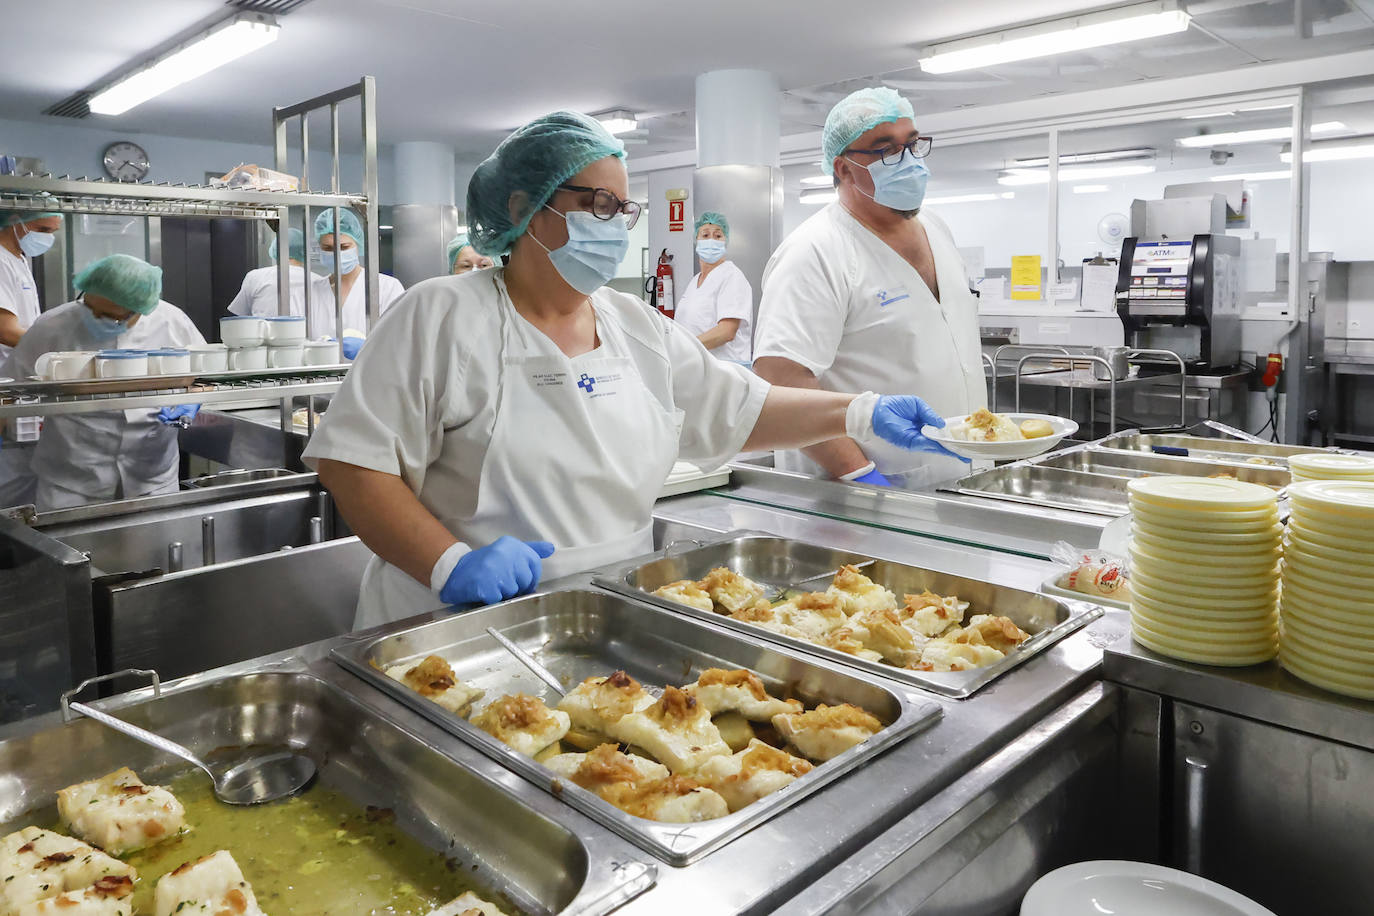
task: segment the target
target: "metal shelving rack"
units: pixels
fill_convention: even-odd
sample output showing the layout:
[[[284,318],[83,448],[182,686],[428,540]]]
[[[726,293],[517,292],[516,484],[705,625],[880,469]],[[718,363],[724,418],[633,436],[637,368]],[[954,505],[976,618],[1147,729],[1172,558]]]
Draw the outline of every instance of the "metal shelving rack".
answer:
[[[300,122],[300,191],[273,191],[148,182],[124,182],[66,175],[38,174],[0,176],[0,210],[28,210],[152,217],[171,216],[276,220],[283,232],[297,211],[307,239],[313,234],[313,214],[330,209],[337,227],[342,208],[350,208],[362,218],[366,237],[363,255],[368,329],[379,318],[378,259],[376,88],[374,78],[365,75],[357,84],[272,112],[275,164],[278,171],[289,171],[288,124]],[[78,393],[83,383],[57,384],[0,383],[0,417],[41,416],[190,403],[209,403],[268,397],[282,399],[283,432],[289,431],[290,409],[296,398],[336,391],[347,369],[338,367],[326,372],[304,369],[257,373],[250,379],[206,378],[188,386],[101,393]],[[339,105],[356,98],[359,102],[363,147],[363,191],[355,193],[340,190]],[[309,183],[309,114],[323,109],[329,111],[331,134],[329,189],[313,191]],[[290,298],[289,261],[281,257],[278,272],[279,313],[288,314]],[[342,298],[336,265],[334,292],[337,336],[342,336]],[[316,337],[309,307],[310,283],[305,283],[307,334]]]

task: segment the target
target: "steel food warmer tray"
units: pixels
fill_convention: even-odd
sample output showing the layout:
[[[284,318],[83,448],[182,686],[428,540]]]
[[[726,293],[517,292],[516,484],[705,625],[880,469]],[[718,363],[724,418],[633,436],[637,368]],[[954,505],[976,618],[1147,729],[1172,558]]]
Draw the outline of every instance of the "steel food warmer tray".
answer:
[[[334,648],[330,656],[339,664],[546,791],[668,863],[680,866],[696,861],[792,806],[890,747],[936,722],[944,712],[940,705],[896,685],[874,683],[840,667],[625,597],[598,590],[573,589],[542,593],[423,624],[396,633]],[[886,726],[872,738],[816,768],[796,781],[737,812],[718,819],[686,824],[657,822],[629,815],[592,793],[558,777],[542,765],[385,675],[384,668],[434,655],[442,656],[461,679],[488,692],[477,708],[504,694],[521,692],[543,697],[550,706],[557,704],[550,689],[485,632],[491,626],[532,655],[571,689],[584,679],[623,670],[648,687],[691,684],[705,668],[742,668],[755,672],[774,695],[801,699],[810,707],[818,703],[852,703],[875,715]]]
[[[639,559],[594,576],[594,584],[656,605],[677,614],[697,618],[891,681],[957,699],[966,698],[1102,614],[1103,608],[1085,601],[1067,600],[970,578],[771,535],[735,532],[724,540],[678,553]],[[867,660],[653,595],[656,588],[683,579],[699,580],[715,567],[727,567],[779,593],[794,589],[823,590],[836,571],[845,564],[859,565],[866,576],[898,595],[929,591],[970,602],[966,617],[981,613],[1005,615],[1032,637],[996,664],[964,672],[921,672]]]

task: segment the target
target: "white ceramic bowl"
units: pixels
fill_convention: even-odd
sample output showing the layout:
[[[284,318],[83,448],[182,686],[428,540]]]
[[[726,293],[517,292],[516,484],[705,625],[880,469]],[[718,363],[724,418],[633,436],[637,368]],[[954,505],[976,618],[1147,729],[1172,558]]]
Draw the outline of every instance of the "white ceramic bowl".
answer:
[[[314,340],[306,342],[303,346],[303,364],[307,366],[315,366],[336,365],[341,362],[339,342],[331,340]]]
[[[267,333],[267,323],[264,319],[250,316],[227,316],[220,320],[221,339],[230,349],[261,346],[265,342]]]
[[[1141,862],[1104,860],[1077,863],[1051,871],[1034,883],[1021,903],[1020,916],[1100,916],[1103,912],[1135,916],[1276,916],[1273,912],[1223,885],[1176,869]]]
[[[35,362],[36,373],[45,380],[60,381],[93,378],[95,374],[94,360],[96,351],[52,351],[40,355]]]
[[[196,372],[222,372],[228,370],[228,348],[223,344],[207,344],[194,346],[189,348],[191,371]]]
[[[103,379],[108,378],[125,378],[149,375],[147,351],[129,350],[107,350],[97,352],[94,360],[96,377]]]
[[[149,374],[159,375],[185,375],[191,372],[191,357],[188,349],[167,348],[150,351],[148,355]]]
[[[268,368],[268,347],[252,347],[232,348],[228,355],[228,369],[232,371],[255,370]]]
[[[926,437],[941,444],[955,454],[969,459],[988,459],[998,461],[1011,461],[1032,457],[1054,448],[1060,441],[1078,430],[1078,424],[1071,420],[1055,416],[1031,413],[1012,413],[998,412],[1002,416],[1018,424],[1026,420],[1035,419],[1047,421],[1054,431],[1051,435],[1038,438],[998,442],[971,441],[957,437],[957,433],[967,427],[969,416],[947,417],[944,429],[925,427],[923,432]]]
[[[299,367],[302,363],[303,355],[303,348],[301,344],[277,344],[268,348],[268,363],[270,367],[279,368]]]
[[[266,324],[266,342],[272,346],[302,343],[306,337],[306,319],[302,316],[277,316],[264,319]]]

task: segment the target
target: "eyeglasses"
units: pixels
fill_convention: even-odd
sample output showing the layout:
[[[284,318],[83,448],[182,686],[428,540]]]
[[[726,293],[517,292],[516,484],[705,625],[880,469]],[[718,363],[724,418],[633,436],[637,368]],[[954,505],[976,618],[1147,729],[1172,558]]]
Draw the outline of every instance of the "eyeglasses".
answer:
[[[869,149],[851,149],[846,152],[865,154],[875,156],[880,156],[885,165],[895,165],[899,163],[904,152],[908,152],[916,159],[923,159],[930,153],[933,143],[933,138],[928,136],[918,136],[904,144],[893,143],[879,148]]]
[[[589,193],[593,194],[591,212],[596,218],[602,220],[611,220],[617,213],[624,214],[627,229],[633,229],[641,213],[641,205],[634,201],[622,201],[618,196],[606,189],[566,184],[562,184],[557,187],[561,190],[582,193]]]

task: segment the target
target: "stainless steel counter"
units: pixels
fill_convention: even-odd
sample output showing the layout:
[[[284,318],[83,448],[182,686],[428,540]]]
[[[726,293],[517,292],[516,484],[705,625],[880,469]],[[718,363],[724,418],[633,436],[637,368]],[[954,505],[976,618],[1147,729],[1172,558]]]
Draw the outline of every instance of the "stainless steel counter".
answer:
[[[762,913],[774,910],[881,833],[958,782],[1045,717],[1092,687],[1098,677],[1103,648],[1126,633],[1125,614],[1110,612],[970,698],[959,702],[931,697],[944,708],[944,719],[927,731],[904,742],[721,849],[682,869],[660,865],[656,886],[618,911],[626,914],[707,913]],[[890,559],[943,568],[960,575],[989,578],[1000,583],[1032,587],[1048,573],[1048,564],[1022,557],[759,506],[717,496],[693,494],[660,503],[657,528],[660,540],[709,534],[712,528],[746,527],[823,542]],[[466,768],[498,783],[529,806],[574,830],[588,844],[624,848],[610,833],[452,736],[439,732],[422,717],[340,669],[326,657],[331,649],[441,615],[437,613],[193,676],[185,683],[198,683],[235,673],[266,670],[309,671],[345,689]],[[0,740],[56,724],[51,715],[0,730]],[[550,589],[586,584],[591,576],[583,575],[548,584]],[[146,698],[146,690],[112,699],[115,707]]]

